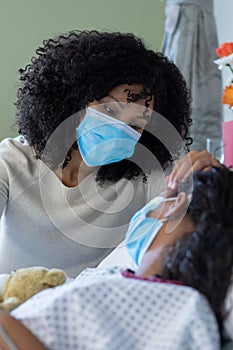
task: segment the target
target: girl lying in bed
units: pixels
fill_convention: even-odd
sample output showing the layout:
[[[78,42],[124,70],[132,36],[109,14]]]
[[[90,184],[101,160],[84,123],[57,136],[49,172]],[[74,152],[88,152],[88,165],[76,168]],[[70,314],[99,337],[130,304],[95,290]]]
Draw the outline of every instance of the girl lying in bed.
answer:
[[[118,267],[106,269],[86,269],[74,280],[62,286],[41,292],[14,310],[11,315],[22,323],[49,349],[137,349],[170,349],[175,350],[202,349],[209,350],[220,349],[223,321],[226,315],[225,305],[224,301],[231,281],[233,261],[233,172],[224,167],[217,168],[213,167],[207,172],[200,171],[194,174],[192,195],[190,199],[191,187],[190,181],[186,181],[176,198],[162,199],[157,197],[132,218],[126,236],[126,246],[131,256],[139,266],[136,272]],[[15,332],[12,327],[7,333]]]

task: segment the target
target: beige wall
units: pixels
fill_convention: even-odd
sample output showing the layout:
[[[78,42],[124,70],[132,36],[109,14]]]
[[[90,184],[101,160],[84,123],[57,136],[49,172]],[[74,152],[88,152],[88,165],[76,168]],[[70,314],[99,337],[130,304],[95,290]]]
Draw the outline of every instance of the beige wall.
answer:
[[[157,0],[43,0],[0,0],[0,48],[1,52],[0,57],[0,140],[7,137],[16,135],[16,131],[11,129],[14,119],[15,109],[14,105],[16,90],[18,86],[18,68],[25,67],[30,61],[36,48],[41,45],[43,39],[74,29],[83,29],[116,30],[127,32],[131,32],[145,39],[146,42],[152,49],[159,50],[161,45],[163,33],[164,21],[164,9],[165,1]]]

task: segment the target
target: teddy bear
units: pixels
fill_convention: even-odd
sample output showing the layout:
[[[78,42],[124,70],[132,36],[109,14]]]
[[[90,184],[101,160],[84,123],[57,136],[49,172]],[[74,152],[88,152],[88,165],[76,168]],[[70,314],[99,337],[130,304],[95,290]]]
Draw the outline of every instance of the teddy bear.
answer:
[[[32,267],[19,269],[13,272],[9,275],[3,288],[2,294],[0,297],[0,308],[10,311],[12,310],[31,297],[37,293],[45,289],[63,284],[66,280],[66,275],[62,270],[53,268],[52,269],[48,269],[44,267],[36,266]]]

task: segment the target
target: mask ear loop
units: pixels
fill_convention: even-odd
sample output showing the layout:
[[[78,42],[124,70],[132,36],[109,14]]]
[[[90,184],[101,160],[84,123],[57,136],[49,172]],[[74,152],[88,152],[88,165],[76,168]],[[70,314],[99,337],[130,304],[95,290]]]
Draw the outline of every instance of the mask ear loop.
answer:
[[[178,199],[176,198],[178,197],[168,197],[170,198],[165,198],[163,202],[163,203],[168,202],[174,200]],[[163,223],[168,221],[170,219],[168,218],[161,218],[163,219],[158,219],[159,221]],[[166,234],[171,234],[171,232],[166,232]]]
[[[190,194],[187,194],[187,207],[188,207],[191,201],[192,197],[192,193],[188,193]],[[164,224],[164,222],[168,222],[172,216],[169,216],[171,217],[160,219],[160,222],[161,220]],[[171,198],[167,198],[163,201],[166,202],[170,200],[175,200],[178,198],[176,197],[169,197]],[[169,231],[171,232],[164,232],[168,235],[172,234],[173,231]],[[178,213],[177,215],[179,215]]]
[[[163,202],[167,202],[172,200],[176,200],[178,198],[176,197],[167,197],[169,198],[165,198]]]

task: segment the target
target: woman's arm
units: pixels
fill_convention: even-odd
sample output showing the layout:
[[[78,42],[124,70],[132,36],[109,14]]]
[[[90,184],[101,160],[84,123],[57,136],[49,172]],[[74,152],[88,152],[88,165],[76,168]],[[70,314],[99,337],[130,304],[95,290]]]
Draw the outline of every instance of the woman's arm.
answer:
[[[0,219],[2,214],[2,213],[6,205],[7,199],[8,201],[9,185],[9,180],[7,170],[2,160],[0,158]]]

